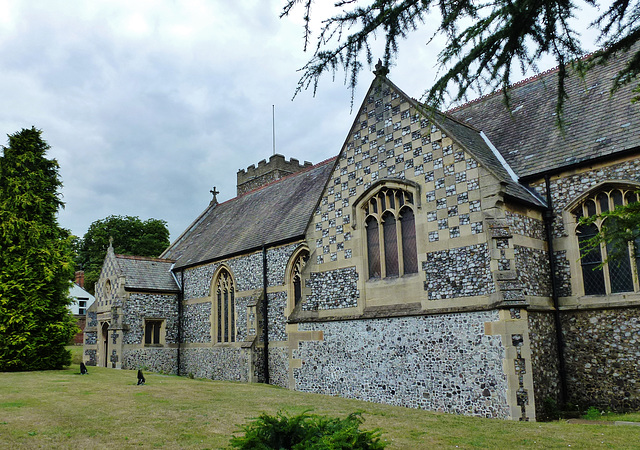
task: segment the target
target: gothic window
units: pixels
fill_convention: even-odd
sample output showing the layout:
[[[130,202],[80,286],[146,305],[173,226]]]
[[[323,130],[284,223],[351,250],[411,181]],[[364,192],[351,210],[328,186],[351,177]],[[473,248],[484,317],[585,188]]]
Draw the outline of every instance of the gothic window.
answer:
[[[383,187],[364,204],[367,252],[369,275],[369,279],[396,277],[418,272],[413,194],[404,190]]]
[[[634,286],[634,273],[637,273],[638,259],[634,257],[635,252],[634,243],[629,242],[625,255],[602,265],[611,251],[611,247],[603,244],[594,248],[588,248],[587,242],[597,234],[605,222],[601,219],[590,225],[579,224],[576,228],[576,232],[580,251],[580,260],[583,286],[585,295],[606,295],[612,293],[632,292],[638,290],[637,284]],[[588,198],[572,211],[578,220],[582,217],[590,217],[612,210],[617,207],[638,201],[638,195],[631,190],[616,188],[615,189],[603,190]],[[615,220],[609,218],[603,220]],[[635,243],[636,248],[639,243]]]
[[[233,280],[230,273],[226,269],[222,269],[219,274],[215,287],[215,298],[214,298],[216,310],[216,341],[222,343],[235,342],[235,289],[233,284]]]
[[[145,326],[144,333],[145,345],[157,345],[161,344],[161,338],[162,320],[145,320]]]
[[[291,278],[293,286],[293,290],[294,304],[296,306],[301,302],[302,298],[302,272],[309,258],[309,252],[306,250],[302,250],[297,256],[293,265],[291,274]]]

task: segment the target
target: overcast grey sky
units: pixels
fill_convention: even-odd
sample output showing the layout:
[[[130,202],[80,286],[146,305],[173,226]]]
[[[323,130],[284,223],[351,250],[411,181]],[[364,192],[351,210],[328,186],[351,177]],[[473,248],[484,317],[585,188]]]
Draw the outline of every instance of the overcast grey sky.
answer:
[[[276,112],[276,152],[316,163],[338,154],[373,74],[365,70],[355,97],[353,113],[350,109],[350,93],[343,83],[343,75],[322,78],[316,98],[307,90],[291,101],[301,68],[311,55],[303,53],[301,10],[290,18],[278,19],[283,0],[135,0],[0,0],[0,132],[6,145],[6,135],[33,126],[42,130],[44,139],[52,146],[49,157],[59,160],[66,208],[59,215],[59,223],[81,237],[93,221],[115,214],[167,220],[173,241],[210,202],[210,188],[218,187],[220,202],[235,196],[236,172],[272,155],[272,104]],[[399,58],[388,77],[409,95],[419,98],[435,79],[437,46],[424,47],[428,37],[417,35],[402,45]]]

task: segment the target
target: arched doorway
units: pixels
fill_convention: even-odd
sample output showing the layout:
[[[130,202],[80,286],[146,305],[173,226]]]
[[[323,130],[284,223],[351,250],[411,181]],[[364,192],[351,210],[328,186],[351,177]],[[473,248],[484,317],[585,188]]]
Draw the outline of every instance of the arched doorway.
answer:
[[[105,321],[102,325],[102,333],[101,333],[103,348],[103,356],[102,360],[103,360],[102,366],[107,367],[108,367],[109,355],[108,351],[109,351],[108,347],[109,347],[108,335],[109,323]]]

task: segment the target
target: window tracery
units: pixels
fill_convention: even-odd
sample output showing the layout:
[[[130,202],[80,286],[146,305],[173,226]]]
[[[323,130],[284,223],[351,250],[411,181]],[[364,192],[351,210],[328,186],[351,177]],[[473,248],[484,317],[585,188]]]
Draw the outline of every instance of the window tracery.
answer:
[[[412,193],[401,189],[383,187],[363,205],[365,219],[366,241],[369,275],[369,279],[396,277],[418,272],[417,257],[414,206],[414,197]]]
[[[613,220],[610,218],[598,220],[590,225],[578,224],[576,228],[576,234],[578,241],[582,278],[582,283],[585,295],[605,295],[613,293],[632,292],[639,290],[637,275],[639,258],[634,256],[637,252],[634,247],[638,246],[639,242],[629,242],[626,252],[621,258],[607,262],[601,266],[602,262],[607,260],[607,255],[612,252],[610,245],[603,244],[597,247],[591,248],[587,245],[588,241],[598,234],[606,220]],[[572,211],[578,221],[583,217],[592,217],[639,200],[638,194],[631,189],[619,188],[608,188],[597,192],[586,199]]]
[[[302,273],[307,262],[309,258],[309,251],[303,249],[298,255],[293,265],[291,274],[291,279],[293,284],[293,288],[294,306],[297,306],[301,302],[302,298]]]
[[[235,289],[232,277],[228,270],[223,268],[220,272],[215,287],[216,309],[217,316],[216,319],[216,338],[218,343],[222,343],[235,342]]]

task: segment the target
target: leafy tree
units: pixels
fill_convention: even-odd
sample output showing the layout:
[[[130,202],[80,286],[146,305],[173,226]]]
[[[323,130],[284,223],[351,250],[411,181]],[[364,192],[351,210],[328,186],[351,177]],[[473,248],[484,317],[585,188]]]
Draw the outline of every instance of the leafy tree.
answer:
[[[378,34],[384,35],[383,65],[389,66],[397,56],[399,40],[414,32],[424,33],[427,46],[433,43],[435,37],[442,34],[447,40],[447,45],[439,52],[438,60],[444,72],[427,93],[427,101],[436,107],[444,101],[451,83],[458,89],[452,97],[454,101],[464,99],[469,89],[481,94],[484,89],[507,88],[511,82],[511,74],[515,67],[537,70],[536,64],[544,54],[554,56],[559,66],[559,82],[557,110],[560,114],[566,95],[564,84],[567,73],[566,64],[573,61],[577,70],[582,73],[594,64],[602,64],[623,51],[629,50],[640,38],[640,4],[622,0],[614,0],[590,26],[599,31],[599,41],[604,47],[587,62],[579,59],[584,53],[580,44],[580,36],[568,23],[580,6],[570,0],[498,0],[490,3],[472,0],[338,0],[333,7],[332,13],[323,20],[311,58],[303,68],[296,93],[312,85],[315,94],[319,79],[326,71],[335,74],[340,67],[347,74],[352,93],[364,61],[371,67],[373,59],[371,44]],[[287,0],[280,17],[289,15],[297,5],[303,9],[305,51],[311,46],[312,0]],[[636,52],[614,81],[614,90],[636,77],[640,71],[640,53]],[[599,0],[585,0],[583,5],[600,9]]]
[[[57,226],[57,210],[63,206],[58,190],[62,185],[58,173],[59,167],[57,161],[46,159],[45,154],[50,147],[41,137],[41,131],[32,127],[9,136],[9,147],[2,147],[3,155],[0,159],[0,371],[39,370],[60,368],[71,363],[71,353],[64,348],[78,330],[68,307],[70,301],[68,293],[74,267],[69,232]]]
[[[95,221],[90,226],[87,232],[77,246],[77,255],[76,262],[85,272],[85,287],[89,292],[94,293],[94,286],[99,277],[103,261],[111,238],[113,238],[114,253],[119,254],[142,256],[157,256],[163,252],[170,243],[169,238],[170,234],[165,221],[158,219],[150,219],[143,221],[135,216],[127,216],[111,215],[104,219]]]
[[[636,255],[640,253],[640,202],[633,202],[606,212],[586,218],[581,218],[580,223],[588,225],[598,222],[602,222],[598,233],[594,237],[583,242],[582,244],[586,254],[593,248],[600,247],[601,244],[607,244],[607,259],[601,263],[599,267],[610,261],[614,261],[624,258],[628,258],[629,246],[629,242],[634,244]]]

